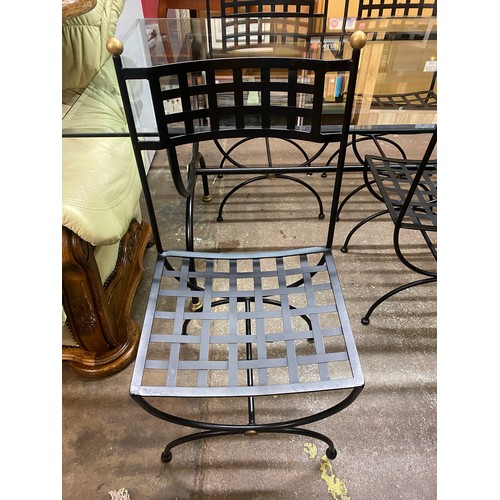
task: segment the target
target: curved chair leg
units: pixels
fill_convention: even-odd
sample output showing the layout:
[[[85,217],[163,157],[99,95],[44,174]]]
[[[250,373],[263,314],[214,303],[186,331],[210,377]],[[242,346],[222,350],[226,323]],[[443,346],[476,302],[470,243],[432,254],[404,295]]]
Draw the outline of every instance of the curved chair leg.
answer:
[[[210,431],[205,431],[193,433],[176,439],[167,444],[164,450],[161,454],[161,460],[167,463],[172,460],[172,454],[171,450],[175,447],[179,445],[200,439],[205,439],[203,438],[222,436],[226,435],[237,434],[237,432],[226,431],[222,430],[208,430]]]
[[[226,161],[239,168],[244,168],[246,167],[231,156],[232,152],[245,143],[255,139],[251,137],[247,137],[232,145],[227,151],[223,148],[218,140],[214,140],[215,145],[221,154],[222,158],[219,167],[222,170]],[[324,146],[311,158],[302,146],[292,139],[280,138],[285,142],[290,144],[298,150],[302,155],[304,159],[304,163],[311,163],[313,159],[318,157],[319,155],[325,148]],[[268,160],[270,161],[270,148],[269,141],[266,139],[266,148],[268,152]],[[223,178],[222,172],[217,178]],[[270,165],[272,165],[271,161]]]
[[[345,205],[349,200],[353,196],[360,191],[365,188],[368,188],[368,184],[372,184],[375,183],[375,179],[368,181],[368,183],[364,183],[353,190],[343,199],[339,206],[337,213],[337,222],[340,218],[340,213]]]
[[[401,262],[412,271],[431,277],[436,277],[436,271],[430,271],[418,266],[410,261],[404,254],[400,244],[399,238],[401,231],[401,226],[396,226],[393,236],[393,244],[397,255]],[[433,245],[429,236],[425,230],[419,230],[430,251],[436,261],[437,259],[437,250]]]
[[[254,436],[261,433],[286,433],[303,435],[321,440],[327,444],[328,448],[326,454],[331,459],[336,458],[337,452],[331,439],[321,433],[298,427],[321,420],[340,412],[354,402],[364,387],[360,386],[352,389],[343,400],[324,410],[309,416],[287,421],[265,424],[256,424],[253,420],[253,412],[249,424],[245,425],[218,424],[191,420],[175,416],[157,408],[147,401],[142,396],[132,395],[132,397],[142,408],[155,417],[172,423],[202,430],[202,431],[178,438],[167,444],[161,455],[162,462],[170,462],[172,458],[171,449],[181,444],[204,438],[236,434],[243,434],[247,436]]]
[[[385,214],[389,213],[388,209],[386,209],[371,215],[360,222],[351,230],[347,236],[343,245],[341,248],[341,252],[343,253],[347,253],[348,251],[348,245],[351,238],[358,229],[368,222],[376,218]]]
[[[429,278],[426,278],[402,285],[388,292],[375,301],[361,320],[362,325],[368,325],[370,321],[369,319],[374,310],[383,302],[387,299],[398,293],[402,291],[418,285],[425,284],[437,281],[437,277],[433,277]]]
[[[222,213],[225,205],[229,199],[235,192],[244,187],[252,183],[260,180],[269,179],[269,175],[262,175],[244,181],[239,184],[228,192],[222,201],[220,205],[217,219],[218,223],[223,221]],[[322,220],[325,217],[323,207],[322,201],[319,195],[314,188],[307,183],[297,178],[290,176],[282,174],[277,174],[274,178],[281,178],[296,182],[308,189],[315,197],[319,206],[319,210],[318,219]]]
[[[328,458],[332,460],[336,458],[337,452],[332,440],[326,436],[318,432],[307,429],[289,428],[285,428],[281,429],[269,429],[261,431],[245,430],[212,430],[193,433],[174,440],[169,443],[161,454],[161,460],[167,463],[172,460],[172,449],[179,445],[201,439],[205,439],[211,437],[217,437],[221,436],[242,434],[246,436],[253,436],[264,433],[285,433],[302,435],[316,439],[325,442],[327,446],[326,454]]]

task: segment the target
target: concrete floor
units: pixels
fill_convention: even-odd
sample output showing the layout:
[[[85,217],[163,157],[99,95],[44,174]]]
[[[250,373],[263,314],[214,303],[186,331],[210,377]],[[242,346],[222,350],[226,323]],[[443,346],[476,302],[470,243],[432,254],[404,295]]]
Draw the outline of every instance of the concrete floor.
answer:
[[[132,500],[187,499],[313,499],[433,499],[437,497],[436,366],[437,325],[436,284],[418,286],[396,295],[376,309],[367,327],[359,321],[372,302],[389,289],[419,277],[400,264],[392,246],[392,224],[387,217],[373,221],[357,232],[346,255],[338,250],[348,231],[359,221],[382,206],[364,189],[347,204],[337,225],[335,240],[336,260],[366,382],[364,390],[355,402],[345,410],[310,427],[331,436],[338,451],[337,459],[330,461],[324,457],[324,443],[316,442],[318,454],[309,453],[311,440],[301,436],[263,434],[255,437],[227,437],[191,442],[174,449],[172,463],[162,463],[160,454],[167,442],[190,431],[157,419],[145,412],[128,395],[133,365],[113,376],[98,380],[83,379],[63,364],[62,399],[62,486],[63,498],[93,500],[110,498],[108,492],[126,488]],[[228,176],[211,180],[212,202],[202,203],[200,187],[196,207],[196,245],[232,249],[261,242],[272,246],[312,244],[327,224],[317,219],[317,205],[312,195],[298,184],[282,180],[259,181],[237,192],[224,209],[224,222],[216,222],[218,203],[236,181]],[[171,183],[161,166],[163,157],[158,153],[148,174],[158,206],[160,224],[172,245],[181,248],[183,243],[183,203],[172,191]],[[269,415],[290,415],[324,407],[334,396],[325,393],[257,400],[257,411],[264,421]],[[218,401],[200,403],[176,399],[169,407],[210,416],[239,410],[239,406]],[[154,247],[147,250],[144,276],[134,302],[133,317],[142,325],[155,256]],[[404,145],[409,157],[422,155],[429,135],[396,138]],[[405,241],[409,251],[420,261],[435,265],[418,236],[412,235]],[[314,176],[309,179],[328,206],[328,187],[333,177]],[[361,183],[361,173],[347,173],[344,179],[343,195]],[[273,144],[276,163],[292,154],[288,148]],[[207,164],[217,165],[215,149],[208,147]],[[296,235],[290,232],[291,222],[300,223]],[[262,149],[256,144],[250,151],[252,158]],[[276,222],[281,216],[287,220],[284,227]]]

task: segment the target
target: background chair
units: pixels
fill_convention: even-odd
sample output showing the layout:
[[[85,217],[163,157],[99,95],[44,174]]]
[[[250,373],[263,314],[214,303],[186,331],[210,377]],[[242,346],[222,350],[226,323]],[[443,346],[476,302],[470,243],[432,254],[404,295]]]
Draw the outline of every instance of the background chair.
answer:
[[[207,12],[209,36],[209,54],[213,57],[257,56],[294,57],[311,57],[313,51],[322,51],[327,19],[328,4],[327,0],[322,5],[322,10],[317,10],[317,3],[313,0],[220,0],[220,11],[214,12],[207,0]],[[228,164],[242,168],[246,167],[236,159],[235,154],[240,146],[252,138],[245,138],[225,149],[218,140],[214,142],[222,155],[221,169]],[[318,218],[324,218],[323,203],[317,191],[303,179],[283,174],[278,174],[273,176],[287,179],[302,186],[310,191],[318,203]],[[223,209],[234,193],[249,184],[268,179],[267,174],[246,180],[226,194],[220,205],[217,220],[223,222]],[[273,164],[273,152],[269,139],[265,137],[264,142],[269,167]],[[308,155],[297,143],[289,139],[284,139],[298,151],[308,160]],[[259,100],[259,93],[254,91],[247,95],[248,100]],[[207,189],[204,194],[204,200],[210,201],[211,197]],[[320,57],[320,53],[313,56]],[[222,170],[219,177],[223,175]]]
[[[360,51],[367,39],[363,32],[356,32],[352,38],[352,59],[330,61],[288,58],[239,58],[196,61],[146,68],[123,68],[120,56],[124,47],[115,38],[108,43],[114,62],[158,253],[152,285],[131,386],[131,396],[147,411],[160,419],[202,430],[170,442],[161,454],[162,461],[171,461],[173,446],[202,438],[237,434],[254,435],[262,432],[300,434],[321,440],[327,444],[327,457],[334,458],[337,452],[330,438],[320,433],[300,427],[340,412],[354,401],[365,385],[331,248],[333,241]],[[239,249],[239,253],[196,251],[194,247],[194,195],[197,176],[218,175],[219,169],[206,167],[200,152],[200,143],[235,137],[277,137],[340,146],[337,165],[327,169],[335,173],[329,222],[325,226],[323,246],[260,251]],[[164,250],[141,151],[166,149],[171,176],[179,194],[186,198],[186,251]],[[257,423],[255,397],[304,393],[317,391],[339,391],[341,398],[326,409],[291,420],[282,419],[269,423]],[[171,397],[214,398],[247,398],[247,423],[206,422],[169,413],[160,402]],[[127,82],[140,78],[151,88],[159,137],[141,139],[136,131]],[[341,127],[322,127],[324,80],[341,71],[348,80],[348,94]],[[298,165],[277,166],[278,173],[294,171],[323,172],[325,167],[312,167],[308,161]],[[178,149],[192,144],[192,158],[186,172],[179,167]],[[165,101],[181,98],[182,112],[165,114]],[[230,168],[231,173],[242,175],[269,171],[269,167]],[[253,89],[261,93],[261,101],[250,105],[245,103],[245,94]],[[247,69],[258,71],[261,77],[257,82],[243,78]],[[192,85],[190,74],[206,74],[205,83]],[[300,106],[297,95],[306,92],[310,97],[310,106]],[[219,105],[221,93],[232,95],[232,102]],[[287,105],[283,106],[274,96],[282,97],[284,91],[287,95]],[[310,76],[309,82],[300,80],[303,70]],[[200,95],[206,96],[204,108],[198,106]],[[229,416],[235,402],[226,405]]]
[[[437,281],[437,271],[425,269],[406,256],[401,243],[401,239],[403,231],[416,231],[420,233],[433,258],[437,261],[437,241],[430,236],[437,231],[437,161],[431,161],[431,156],[437,143],[437,130],[432,135],[422,160],[411,160],[388,158],[384,156],[377,156],[367,155],[365,159],[378,190],[377,198],[385,204],[386,208],[369,216],[356,225],[348,234],[341,249],[345,254],[348,250],[348,246],[353,234],[368,222],[386,214],[390,215],[394,224],[393,243],[396,254],[403,264],[413,271],[428,277],[404,284],[389,291],[372,304],[361,321],[365,325],[369,324],[369,319],[374,310],[383,302],[397,293],[412,287]]]
[[[280,56],[297,57],[306,54],[310,49],[311,37],[315,35],[323,38],[326,28],[328,1],[323,2],[323,10],[316,12],[316,0],[220,0],[220,11],[216,12],[211,9],[209,0],[207,0],[207,14],[210,42],[221,41],[217,53],[233,54],[237,52],[252,50]],[[216,50],[212,42],[209,50]]]

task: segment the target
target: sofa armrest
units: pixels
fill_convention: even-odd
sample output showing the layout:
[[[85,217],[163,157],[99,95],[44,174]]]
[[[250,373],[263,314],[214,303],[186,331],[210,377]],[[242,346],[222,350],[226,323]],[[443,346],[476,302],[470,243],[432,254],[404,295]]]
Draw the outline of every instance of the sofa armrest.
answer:
[[[82,15],[63,20],[62,27],[62,89],[81,89],[87,86],[109,55],[106,49],[106,43],[109,37],[115,33],[117,21],[124,5],[124,0],[98,0],[95,8]]]
[[[130,139],[126,138],[63,138],[62,205],[62,225],[70,229],[84,240],[95,246],[114,244],[120,240],[125,233],[135,212],[141,193],[141,186]]]

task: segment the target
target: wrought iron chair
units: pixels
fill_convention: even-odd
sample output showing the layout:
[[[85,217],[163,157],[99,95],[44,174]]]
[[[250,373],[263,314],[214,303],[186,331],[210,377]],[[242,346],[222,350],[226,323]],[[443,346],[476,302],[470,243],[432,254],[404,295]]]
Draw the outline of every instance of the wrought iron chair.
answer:
[[[301,57],[309,52],[311,39],[313,34],[323,39],[326,29],[328,1],[323,2],[323,7],[320,12],[316,12],[316,0],[220,0],[220,9],[214,13],[210,6],[210,1],[206,0],[210,47],[211,51],[217,50],[218,54],[237,55],[234,53],[253,51],[266,52],[268,56],[270,51],[276,56]],[[215,48],[213,41],[219,42]],[[216,32],[214,37],[214,27]]]
[[[326,31],[328,0],[323,1],[320,10],[316,10],[319,4],[313,0],[220,0],[220,8],[216,11],[211,9],[209,0],[207,0],[207,13],[209,36],[209,55],[218,57],[253,56],[286,57],[310,57],[313,50],[319,52],[313,56],[318,58],[323,49],[323,42]],[[252,138],[245,138],[228,148],[223,148],[219,141],[215,141],[215,145],[222,152],[221,170],[228,164],[245,168],[236,158],[240,146]],[[252,183],[268,179],[268,175],[260,175],[247,180],[229,191],[220,204],[217,220],[222,222],[224,208],[232,196],[242,188]],[[277,178],[285,178],[306,188],[316,199],[318,206],[318,218],[324,218],[323,203],[317,191],[306,181],[297,177],[278,174]],[[273,149],[268,138],[264,138],[264,144],[267,154],[269,167],[273,162]],[[289,139],[284,139],[307,160],[307,153],[295,142]],[[256,91],[248,94],[249,99],[260,99]],[[207,189],[204,193],[204,201],[212,200]],[[218,177],[223,177],[222,170]]]
[[[435,270],[424,269],[406,256],[401,244],[401,237],[404,231],[416,231],[421,234],[434,259],[437,260],[437,244],[435,238],[431,238],[431,234],[437,232],[437,162],[431,159],[437,140],[437,130],[432,135],[422,160],[395,159],[384,156],[378,156],[366,155],[366,162],[373,177],[372,181],[378,188],[377,198],[385,204],[386,208],[369,216],[360,222],[349,232],[341,249],[342,253],[347,253],[349,243],[354,233],[368,222],[384,215],[389,214],[394,224],[393,243],[396,254],[403,264],[413,271],[427,277],[404,284],[393,289],[383,295],[372,304],[361,321],[365,325],[369,324],[371,314],[383,302],[394,295],[402,291],[421,284],[425,284],[437,281],[437,274]]]
[[[107,46],[113,58],[158,254],[130,390],[131,397],[150,414],[166,421],[202,430],[169,442],[161,455],[163,462],[171,461],[173,447],[196,439],[235,434],[285,433],[309,436],[327,443],[327,457],[334,459],[337,453],[331,439],[323,434],[300,427],[338,413],[354,401],[364,387],[364,380],[331,248],[333,241],[360,51],[366,41],[365,33],[357,32],[351,36],[352,54],[351,59],[330,61],[282,58],[241,58],[194,61],[144,68],[124,68],[120,56],[124,45],[112,38]],[[200,153],[199,143],[233,137],[288,137],[313,143],[341,145],[337,165],[327,170],[336,172],[329,223],[325,223],[324,246],[259,252],[222,253],[196,251],[193,244],[195,179],[219,174],[219,168],[208,168]],[[172,179],[179,194],[186,198],[186,251],[164,250],[155,213],[155,207],[141,155],[142,151],[166,149]],[[337,391],[340,400],[315,414],[271,423],[257,423],[254,399],[263,396],[306,393],[318,391]],[[199,398],[248,398],[248,422],[233,424],[208,422],[171,414],[157,402],[176,397]],[[348,77],[348,95],[341,126],[324,128],[321,123],[325,80],[339,71]],[[141,137],[136,129],[129,91],[134,88],[133,80],[141,80],[151,91],[158,135]],[[179,165],[177,147],[192,145],[192,160],[184,174]],[[291,171],[322,172],[324,168],[304,164],[275,167],[281,174]],[[260,91],[262,98],[258,104],[245,105],[244,93],[252,90]],[[181,98],[182,111],[171,114],[165,112],[165,102]],[[229,169],[232,174],[254,174],[270,168],[251,167]],[[244,74],[248,68],[260,71],[259,81],[245,81]],[[299,106],[298,93],[311,96],[311,106]],[[204,72],[206,79],[203,84],[191,76]],[[276,93],[281,98],[285,91],[286,106],[274,100]],[[298,78],[305,70],[310,78],[305,83]],[[206,96],[204,109],[198,106],[200,95]],[[227,99],[220,105],[221,94]]]

